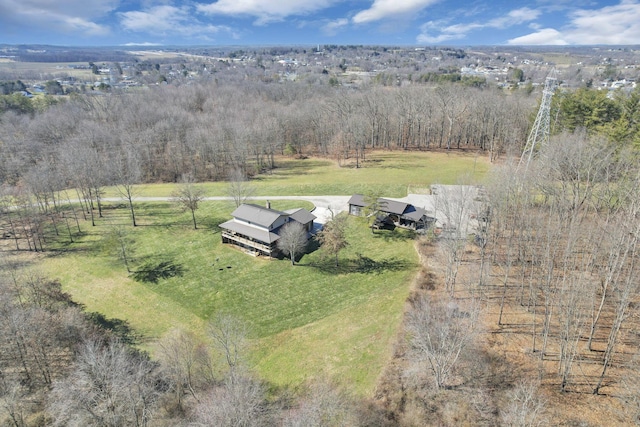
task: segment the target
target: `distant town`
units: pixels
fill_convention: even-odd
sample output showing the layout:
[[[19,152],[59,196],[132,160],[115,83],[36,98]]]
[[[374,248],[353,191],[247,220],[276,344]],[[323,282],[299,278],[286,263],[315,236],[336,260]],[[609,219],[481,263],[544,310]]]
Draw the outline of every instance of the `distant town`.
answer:
[[[531,90],[542,83],[552,68],[556,70],[561,87],[594,87],[606,90],[632,90],[636,86],[640,69],[640,49],[629,47],[514,47],[500,46],[464,48],[430,47],[352,46],[326,45],[291,47],[214,47],[76,48],[45,46],[20,46],[0,45],[0,81],[21,81],[25,86],[17,88],[24,96],[32,96],[39,93],[58,95],[76,92],[120,90],[162,84],[183,85],[201,79],[238,79],[280,83],[297,81],[312,85],[323,84],[356,88],[363,85],[403,86],[451,81],[476,86],[496,86],[501,88]],[[2,94],[14,93],[16,88],[2,87]],[[21,67],[26,63],[37,63],[37,67]]]

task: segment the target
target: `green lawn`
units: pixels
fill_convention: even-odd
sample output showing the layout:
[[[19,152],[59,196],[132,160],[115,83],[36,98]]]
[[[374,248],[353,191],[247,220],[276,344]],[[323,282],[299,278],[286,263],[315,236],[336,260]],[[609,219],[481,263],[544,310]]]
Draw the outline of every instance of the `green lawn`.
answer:
[[[277,168],[270,173],[256,176],[252,181],[258,196],[285,195],[348,195],[359,193],[375,192],[386,197],[405,197],[409,186],[413,189],[426,188],[432,183],[455,184],[462,175],[471,174],[478,181],[483,180],[490,166],[486,158],[468,154],[436,152],[375,152],[367,155],[363,168],[341,167],[331,160],[310,158],[304,159],[278,158],[276,162]],[[156,184],[141,186],[138,191],[140,196],[169,196],[175,188],[175,184]],[[222,182],[204,184],[208,196],[227,196],[227,184]],[[115,191],[109,190],[107,196],[116,196]]]
[[[58,238],[57,251],[49,251],[41,266],[49,276],[60,279],[65,290],[90,311],[97,311],[108,317],[126,320],[144,338],[140,345],[153,353],[153,341],[174,328],[184,328],[204,337],[207,321],[220,312],[242,318],[249,325],[252,344],[251,363],[264,379],[276,387],[296,386],[314,377],[328,377],[360,395],[371,395],[382,368],[391,355],[391,348],[418,263],[411,234],[403,231],[371,233],[363,219],[351,217],[349,221],[348,246],[340,255],[340,267],[334,268],[331,256],[316,246],[293,267],[288,260],[255,258],[222,243],[217,225],[229,218],[233,207],[229,202],[203,202],[197,214],[199,229],[193,230],[189,213],[179,213],[169,202],[135,203],[139,227],[132,227],[125,204],[116,202],[105,205],[105,218],[98,219],[96,228],[82,222],[83,234],[70,244],[63,234]],[[273,175],[261,176],[255,181],[259,194],[349,194],[375,188],[388,197],[405,195],[408,186],[422,188],[433,182],[455,182],[455,175],[474,171],[482,178],[488,166],[484,160],[456,155],[421,153],[381,153],[362,169],[340,168],[325,160],[279,160],[281,167]],[[105,252],[100,243],[111,224],[126,226],[135,243],[134,270],[167,262],[183,273],[151,282],[134,281],[122,263]],[[169,195],[173,186],[158,185],[143,187],[145,195]],[[273,207],[282,210],[300,206],[312,208],[307,202],[274,200]],[[209,195],[224,194],[224,184],[208,184]]]

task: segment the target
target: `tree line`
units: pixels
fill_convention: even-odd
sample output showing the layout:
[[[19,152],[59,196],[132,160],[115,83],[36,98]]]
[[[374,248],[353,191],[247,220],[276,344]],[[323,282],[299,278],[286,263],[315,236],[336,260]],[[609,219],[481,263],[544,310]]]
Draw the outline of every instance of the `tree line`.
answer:
[[[496,90],[444,85],[433,88],[421,86],[402,88],[367,87],[361,90],[308,86],[301,84],[230,83],[218,84],[212,82],[190,86],[154,86],[142,91],[101,95],[75,94],[66,101],[40,109],[29,108],[29,98],[14,100],[17,110],[4,112],[0,117],[1,158],[0,181],[16,185],[37,164],[60,170],[67,186],[86,155],[98,159],[103,169],[116,157],[130,156],[140,163],[140,182],[177,181],[182,174],[191,173],[198,181],[226,179],[232,169],[241,169],[250,175],[275,167],[274,155],[283,154],[330,156],[340,161],[353,158],[364,159],[366,149],[479,149],[498,155],[525,138],[534,98],[518,95],[508,96]],[[105,175],[103,181],[111,174],[95,169],[95,175]],[[79,157],[76,148],[83,152]]]
[[[637,149],[631,144],[621,145],[598,130],[581,128],[552,136],[528,165],[510,159],[495,167],[480,194],[463,185],[440,190],[447,195],[437,208],[447,219],[447,225],[437,232],[420,238],[416,245],[427,265],[417,276],[394,355],[378,386],[379,401],[400,425],[456,425],[463,424],[538,425],[591,422],[592,410],[567,414],[567,407],[577,403],[568,396],[583,395],[603,396],[587,404],[606,408],[610,424],[640,424],[638,345],[639,260],[640,216],[640,172]],[[471,220],[477,225],[473,231],[468,225]]]
[[[555,136],[539,155],[539,160],[525,168],[503,170],[511,179],[499,175],[491,187],[491,226],[488,231],[490,261],[502,275],[500,286],[501,299],[498,323],[512,322],[507,302],[512,301],[528,313],[531,350],[540,360],[541,375],[546,374],[545,366],[555,363],[558,387],[562,390],[578,390],[599,394],[603,387],[614,385],[608,374],[611,365],[629,362],[628,357],[619,352],[622,342],[635,326],[632,317],[638,295],[637,252],[640,175],[637,165],[637,153],[631,147],[621,148],[600,136],[589,136],[585,129]],[[587,377],[578,373],[590,372]]]

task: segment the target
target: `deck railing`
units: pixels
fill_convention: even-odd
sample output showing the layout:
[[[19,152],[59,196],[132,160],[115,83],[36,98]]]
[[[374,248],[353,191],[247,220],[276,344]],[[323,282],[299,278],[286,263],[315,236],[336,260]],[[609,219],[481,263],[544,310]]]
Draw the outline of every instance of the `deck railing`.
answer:
[[[225,238],[226,239],[236,243],[256,249],[268,255],[273,252],[273,248],[269,245],[259,242],[250,239],[239,234],[232,233],[227,231],[223,231],[222,234],[223,242]]]

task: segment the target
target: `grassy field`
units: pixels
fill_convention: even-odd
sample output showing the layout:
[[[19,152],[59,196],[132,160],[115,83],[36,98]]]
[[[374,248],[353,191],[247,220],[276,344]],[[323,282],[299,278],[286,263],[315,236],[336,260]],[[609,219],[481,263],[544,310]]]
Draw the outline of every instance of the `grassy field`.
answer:
[[[41,62],[24,62],[8,60],[0,61],[0,71],[4,71],[11,72],[23,75],[26,73],[31,73],[35,75],[40,74],[49,74],[54,76],[63,75],[72,76],[79,79],[92,81],[98,79],[99,77],[93,74],[90,69],[74,69],[69,67],[73,65],[88,66],[87,62],[74,63],[72,62],[57,63]]]
[[[434,152],[374,152],[367,155],[364,167],[358,168],[350,166],[341,167],[331,160],[311,158],[307,159],[277,158],[276,163],[277,168],[270,173],[256,176],[252,181],[258,196],[285,195],[350,195],[356,193],[378,192],[386,197],[405,197],[409,188],[424,188],[433,183],[455,184],[462,175],[471,174],[477,180],[481,181],[489,169],[490,165],[486,158],[458,153]],[[176,186],[172,184],[153,184],[139,187],[140,196],[169,196]],[[206,183],[207,196],[227,196],[227,186],[224,182]],[[116,196],[113,191],[107,195]]]
[[[70,242],[61,234],[55,251],[46,252],[41,267],[48,276],[60,279],[64,289],[89,310],[99,312],[108,317],[126,320],[142,338],[139,345],[153,353],[155,340],[174,328],[189,329],[204,338],[207,321],[222,312],[243,319],[249,326],[252,345],[251,364],[274,387],[295,387],[314,377],[330,378],[358,395],[371,395],[382,368],[391,355],[391,348],[418,263],[411,234],[403,231],[380,231],[372,234],[362,219],[350,217],[348,237],[350,244],[340,255],[341,265],[335,268],[329,255],[316,246],[293,267],[289,261],[251,257],[237,249],[221,244],[218,225],[228,219],[233,207],[229,202],[203,202],[197,214],[200,229],[193,230],[189,214],[179,212],[168,202],[136,203],[138,226],[132,227],[124,203],[105,204],[104,218],[98,219],[96,228],[82,222],[83,233]],[[474,170],[481,178],[488,167],[484,160],[456,155],[420,153],[381,153],[374,156],[364,169],[339,168],[331,162],[322,160],[279,160],[281,167],[271,175],[258,177],[255,182],[260,194],[344,194],[376,188],[386,196],[403,196],[409,186],[423,187],[433,182],[455,182],[455,175]],[[134,243],[134,270],[146,270],[163,262],[171,264],[181,274],[156,280],[136,281],[126,270],[124,264],[105,251],[102,238],[114,226],[126,226]],[[170,195],[173,185],[144,186],[144,196]],[[300,206],[311,208],[307,202],[273,200],[273,208],[282,210]],[[224,184],[208,184],[209,195],[224,194]]]

